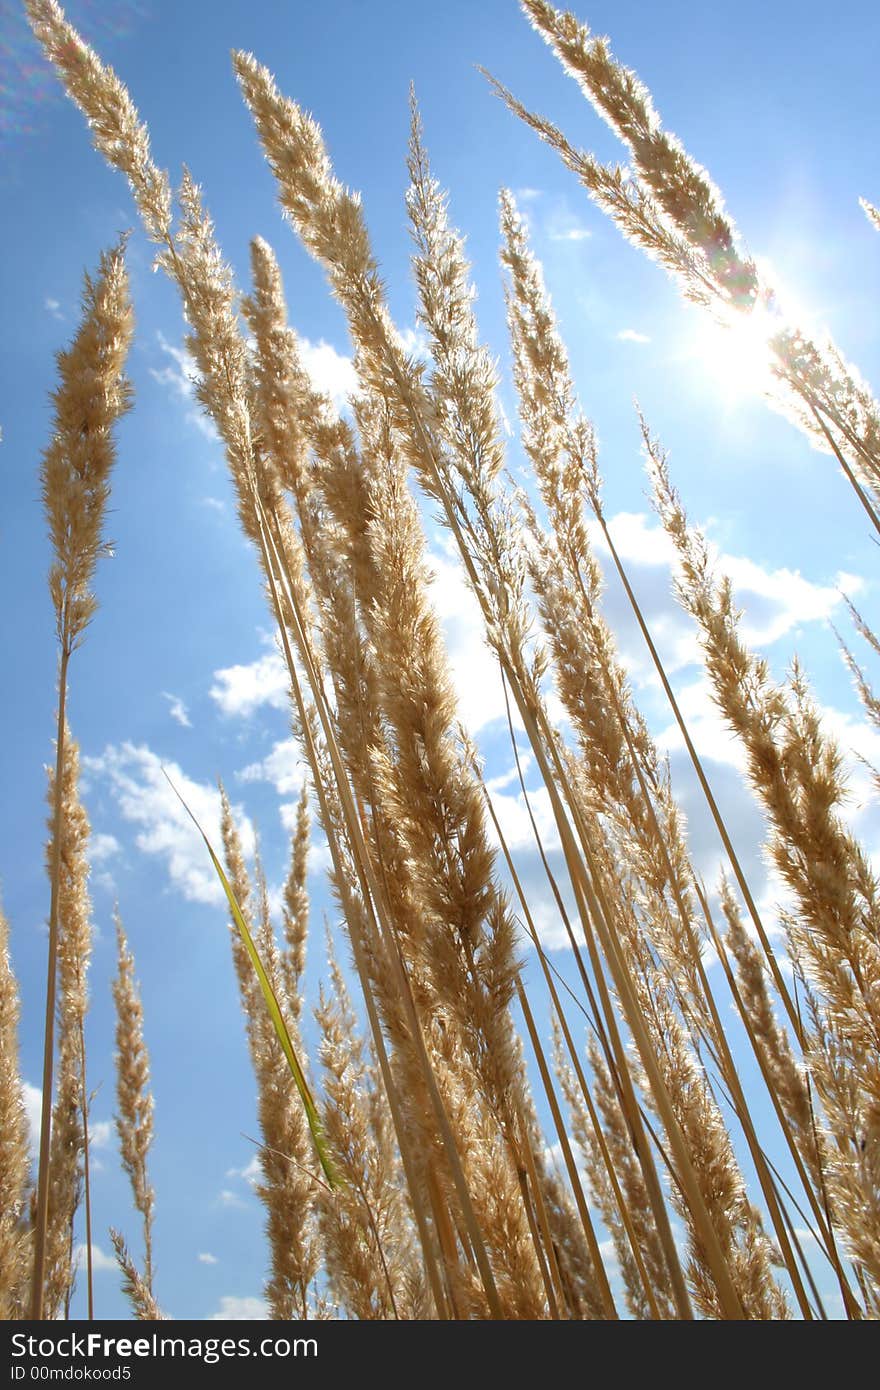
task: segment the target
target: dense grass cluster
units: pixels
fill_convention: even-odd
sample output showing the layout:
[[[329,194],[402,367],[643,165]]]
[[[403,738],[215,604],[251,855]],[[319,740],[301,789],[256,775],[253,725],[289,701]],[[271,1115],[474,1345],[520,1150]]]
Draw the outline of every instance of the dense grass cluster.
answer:
[[[409,356],[391,317],[359,199],[335,177],[319,128],[250,53],[234,54],[235,71],[290,226],[321,266],[348,319],[359,388],[342,415],[306,373],[272,247],[254,240],[249,293],[237,291],[197,185],[187,172],[175,197],[125,87],[70,26],[56,0],[25,0],[32,27],[105,158],[125,175],[161,266],[180,291],[201,404],[217,428],[289,674],[292,725],[310,775],[295,823],[279,941],[261,868],[249,872],[226,793],[221,831],[233,955],[257,1092],[269,1270],[265,1293],[272,1318],[819,1318],[827,1316],[802,1244],[805,1227],[834,1274],[847,1317],[880,1314],[880,890],[871,862],[840,813],[846,791],[840,752],[821,723],[802,669],[780,684],[744,640],[732,588],[687,517],[660,444],[642,420],[644,451],[658,514],[678,556],[677,596],[697,627],[714,698],[742,745],[749,781],[766,820],[768,853],[792,896],[784,940],[771,940],[613,540],[594,432],[579,403],[544,281],[512,194],[500,195],[501,255],[528,491],[510,482],[495,397],[495,366],[479,338],[468,267],[413,104],[407,205],[427,362]],[[81,329],[60,360],[53,433],[41,466],[59,650],[59,701],[48,854],[51,889],[41,1150],[32,1185],[17,1058],[18,999],[4,940],[0,940],[0,1317],[59,1317],[69,1307],[76,1213],[90,1217],[85,1027],[90,934],[87,819],[78,797],[78,750],[66,719],[73,657],[96,607],[92,588],[113,461],[112,425],[130,403],[123,367],[133,328],[122,244],[86,282]],[[774,401],[827,453],[880,532],[880,407],[832,342],[814,342],[784,317],[706,174],[663,127],[645,88],[582,23],[541,0],[521,0],[523,10],[627,148],[628,170],[604,166],[498,86],[509,106],[555,148],[602,209],[720,322],[758,324]],[[502,674],[512,723],[519,721],[549,798],[568,882],[552,885],[578,975],[573,993],[547,957],[458,711],[430,579],[418,490],[431,500],[456,548]],[[594,522],[607,545],[682,733],[730,867],[715,896],[695,871],[669,770],[637,706],[601,602],[603,579],[590,538]],[[135,964],[118,920],[117,1130],[143,1233],[140,1260],[112,1233],[135,1317],[162,1318],[153,1287],[152,1096]],[[350,973],[330,950],[329,982],[315,1010],[322,1043],[309,1063],[301,1041],[310,816],[322,826]],[[520,960],[526,940],[534,948],[554,1023],[555,1055],[546,1056]],[[745,1092],[729,1036],[734,1012],[766,1086],[759,1108]],[[782,1184],[755,1114],[770,1105],[797,1187]],[[879,724],[880,705],[851,656],[868,718]],[[525,1053],[532,1053],[541,1093],[530,1092]],[[553,722],[551,692],[564,710],[564,732]]]

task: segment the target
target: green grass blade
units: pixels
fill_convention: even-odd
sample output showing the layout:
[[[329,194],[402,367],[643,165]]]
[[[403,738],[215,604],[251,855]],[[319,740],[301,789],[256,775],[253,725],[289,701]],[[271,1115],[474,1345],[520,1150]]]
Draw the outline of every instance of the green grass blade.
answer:
[[[165,773],[166,778],[201,836],[225,893],[233,919],[257,976],[266,1006],[301,1099],[321,1166],[331,1188],[335,1188],[337,1184],[330,1161],[318,1111],[295,1050],[275,993],[249,929],[238,904],[232,887],[203,829],[180,793]]]

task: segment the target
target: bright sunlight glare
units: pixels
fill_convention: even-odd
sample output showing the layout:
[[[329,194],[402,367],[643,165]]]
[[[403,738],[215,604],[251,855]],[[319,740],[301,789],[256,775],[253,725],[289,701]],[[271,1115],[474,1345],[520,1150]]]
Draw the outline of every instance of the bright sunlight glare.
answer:
[[[720,385],[725,400],[731,405],[745,396],[767,391],[772,383],[770,367],[772,358],[771,339],[781,328],[780,316],[759,303],[748,314],[732,311],[724,322],[702,314],[694,326],[693,356],[699,361],[702,370]]]

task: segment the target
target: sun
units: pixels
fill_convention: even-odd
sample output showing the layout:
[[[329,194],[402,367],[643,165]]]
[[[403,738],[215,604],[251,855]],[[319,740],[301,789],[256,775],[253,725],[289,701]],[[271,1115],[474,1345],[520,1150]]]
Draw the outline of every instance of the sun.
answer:
[[[779,316],[759,302],[747,313],[731,309],[721,320],[704,314],[695,326],[692,351],[702,371],[717,383],[726,404],[733,405],[747,397],[766,392],[772,385],[771,367],[773,359],[772,339],[780,330]]]

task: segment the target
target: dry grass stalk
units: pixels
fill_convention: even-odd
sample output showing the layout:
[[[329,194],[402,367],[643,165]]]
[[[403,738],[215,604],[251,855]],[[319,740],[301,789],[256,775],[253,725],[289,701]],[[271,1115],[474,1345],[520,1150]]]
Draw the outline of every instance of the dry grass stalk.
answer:
[[[361,295],[360,290],[365,280],[370,286],[371,268],[370,257],[363,258],[364,238],[360,235],[353,250],[346,246],[342,251],[343,258],[334,271],[338,292],[344,296],[348,285],[350,310],[364,330],[360,345],[361,357],[367,361],[362,374],[369,380],[371,370],[378,382],[385,381],[381,352],[384,335],[377,336],[375,324],[388,329],[380,301],[375,311],[375,296]],[[318,136],[316,128],[302,117],[291,103],[285,103],[275,95],[268,75],[250,60],[240,57],[235,61],[247,90],[253,90],[253,101],[264,104],[272,113],[266,122],[275,121],[302,136],[304,146],[313,151]],[[345,217],[355,217],[348,197],[332,180],[328,185],[328,197],[324,203],[324,211],[316,211],[316,229],[305,233],[316,246],[321,245],[320,218],[325,218],[329,197],[335,197],[346,210]],[[306,197],[299,197],[297,189],[288,186],[283,193],[287,204],[304,215],[310,207]],[[287,140],[285,148],[286,171],[301,157],[293,152],[293,140]],[[371,297],[372,301],[366,314],[360,313],[359,305]],[[362,281],[351,284],[358,274]],[[325,177],[325,170],[321,170],[321,177]]]
[[[9,952],[9,929],[7,919],[0,907],[0,1192],[2,1199],[0,1210],[0,1321],[24,1316],[29,1260],[29,1233],[27,1223],[29,1172],[30,1168],[28,1130],[19,1066],[18,1025],[20,1009],[18,989]]]
[[[799,1151],[812,1179],[816,1192],[822,1195],[824,1188],[822,1147],[817,1129],[816,1119],[805,1073],[796,1059],[788,1036],[775,1017],[766,971],[753,942],[747,933],[740,913],[727,881],[723,878],[720,891],[722,909],[728,924],[727,943],[735,960],[740,993],[771,1077],[773,1090],[785,1112],[797,1141]]]
[[[41,468],[42,495],[54,555],[48,576],[59,650],[58,704],[54,784],[55,800],[51,830],[53,850],[49,870],[51,884],[40,1144],[30,1313],[36,1320],[42,1315],[47,1256],[56,984],[58,968],[61,849],[64,834],[62,798],[65,785],[65,749],[68,667],[73,652],[80,643],[98,604],[91,587],[97,560],[106,549],[101,530],[115,453],[112,431],[116,421],[130,406],[130,389],[123,372],[133,326],[123,243],[102,255],[97,279],[85,276],[82,320],[70,348],[58,354],[59,385],[53,396],[55,409],[51,441],[44,453]]]
[[[689,885],[693,876],[685,843],[683,819],[674,801],[668,774],[633,703],[612,635],[600,614],[601,576],[590,546],[583,507],[586,495],[616,557],[604,517],[594,429],[578,408],[566,354],[538,264],[530,252],[526,232],[510,193],[501,194],[502,260],[510,274],[508,314],[525,449],[531,461],[552,528],[552,540],[540,528],[525,497],[521,503],[530,522],[530,571],[553,655],[557,684],[578,737],[597,811],[614,816],[626,862],[634,865],[651,900],[644,920],[672,977],[686,1013],[709,1038],[717,1033],[711,996],[699,959],[699,937],[703,931]],[[749,893],[743,886],[759,933],[763,931]],[[715,809],[698,760],[694,763]],[[673,709],[682,725],[674,698]]]
[[[554,1040],[559,1029],[564,1036],[571,1065],[577,1077],[579,1087],[578,1104],[588,1110],[605,1168],[604,1182],[612,1194],[620,1227],[625,1231],[629,1244],[630,1257],[640,1273],[644,1298],[652,1317],[661,1317],[660,1309],[640,1251],[638,1238],[630,1209],[624,1197],[615,1167],[601,1131],[587,1080],[571,1033],[554,979],[554,971],[542,946],[527,899],[488,792],[484,786],[486,801],[521,908],[525,927],[538,956],[555,1013],[553,1018]],[[590,1250],[595,1249],[595,1237],[567,1132],[557,1121],[558,1106],[553,1110],[560,1145],[575,1201]],[[535,822],[532,816],[533,832],[562,916],[566,916],[565,909],[549,869]],[[590,1280],[601,1282],[604,1274],[601,1257],[593,1254],[590,1266]],[[628,1137],[628,1158],[638,1166],[635,1146]],[[643,1184],[646,1219],[651,1222],[651,1206]],[[594,1027],[599,1034],[598,1009],[591,999]],[[520,782],[530,815],[529,800],[520,771]],[[528,1017],[524,991],[521,985],[518,994]],[[530,1026],[530,1034],[535,1042],[535,1030]],[[610,1056],[607,1039],[602,1040]]]
[[[686,296],[707,307],[730,328],[749,320],[754,350],[766,352],[771,396],[820,447],[831,447],[876,528],[880,529],[875,507],[880,497],[880,407],[869,389],[831,341],[816,342],[783,316],[771,288],[761,282],[753,262],[739,249],[737,233],[709,176],[661,125],[648,92],[636,76],[614,60],[606,40],[593,38],[586,25],[542,0],[520,0],[525,13],[629,150],[635,177],[626,182],[620,169],[610,170],[572,146],[551,123],[532,115],[496,83],[507,104],[560,153],[594,198],[629,237],[666,266],[678,280]],[[868,501],[859,479],[872,495],[874,506]],[[839,439],[849,459],[840,453]]]
[[[302,985],[309,914],[309,901],[306,883],[308,870],[308,856],[310,840],[310,820],[307,788],[304,784],[297,807],[296,823],[291,843],[291,856],[290,869],[284,886],[282,914],[285,948],[281,956],[281,968],[284,979],[286,1000],[291,1019],[298,1023],[302,1004]]]
[[[838,640],[845,663],[851,674],[860,701],[867,717],[875,727],[880,728],[880,701],[860,664],[838,633]],[[854,625],[859,633],[876,655],[880,655],[880,639],[849,599],[845,599]],[[875,784],[880,783],[880,771],[872,766],[871,771]]]
[[[484,351],[479,348],[470,304],[471,296],[459,237],[448,225],[443,197],[428,170],[416,123],[411,144],[411,213],[417,245],[416,276],[420,291],[422,321],[429,334],[435,365],[431,383],[432,403],[442,438],[472,506],[468,535],[477,539],[472,547],[485,574],[484,589],[491,597],[483,607],[490,608],[489,635],[500,633],[499,654],[516,673],[521,714],[539,712],[548,751],[556,752],[536,687],[541,657],[530,673],[523,670],[526,624],[514,529],[492,490],[500,452],[492,395],[492,374]],[[609,931],[613,911],[594,863],[590,865],[591,884],[579,871],[589,912],[600,927],[603,946],[628,1021],[639,1041],[639,1050],[682,1169],[697,1220],[707,1236],[710,1263],[730,1313],[739,1305],[693,1169],[651,1041],[626,966]],[[568,797],[586,861],[592,860],[593,836],[587,828],[583,807]],[[561,783],[569,784],[556,758]],[[532,741],[540,763],[543,750]],[[542,768],[549,787],[553,778]]]
[[[424,1309],[423,1291],[416,1310],[409,1303],[406,1274],[413,1260],[398,1162],[393,1149],[390,1119],[374,1074],[364,1057],[364,1048],[342,975],[330,953],[332,993],[322,993],[316,1015],[322,1034],[319,1053],[324,1073],[323,1089],[325,1130],[342,1183],[333,1191],[322,1189],[317,1196],[324,1260],[332,1292],[352,1318],[381,1319],[418,1316]]]
[[[143,1010],[139,988],[135,975],[135,964],[117,908],[115,915],[117,946],[117,973],[112,986],[116,1013],[116,1085],[117,1111],[115,1121],[123,1167],[131,1184],[135,1207],[141,1216],[143,1225],[144,1263],[143,1283],[152,1294],[153,1280],[152,1229],[155,1195],[148,1176],[147,1157],[154,1138],[153,1115],[154,1104],[150,1081],[150,1060],[143,1033]]]
[[[652,947],[640,908],[642,885],[630,874],[626,855],[597,847],[595,854],[603,856],[603,873],[619,906],[615,924],[630,967],[632,982],[665,1087],[674,1120],[680,1130],[713,1231],[745,1316],[769,1320],[788,1315],[783,1297],[772,1276],[773,1252],[763,1231],[760,1215],[747,1199],[746,1186],[720,1111],[714,1098],[698,1044],[677,1007],[676,992]],[[704,1226],[679,1180],[673,1180],[671,1198],[687,1227],[690,1256],[689,1277],[698,1309],[708,1317],[725,1317],[713,1261],[704,1243]],[[669,1124],[658,1103],[657,1091],[642,1081],[642,1090],[669,1135]],[[752,1131],[744,1098],[737,1095],[736,1112],[744,1123],[751,1147]],[[721,1055],[716,1061],[728,1086],[736,1082]],[[721,1037],[720,1020],[712,1013],[713,1036]],[[753,1156],[760,1162],[762,1155],[753,1146]],[[636,1064],[644,1065],[641,1052]]]
[[[605,38],[595,38],[572,14],[561,12],[544,0],[520,0],[524,12],[615,133],[625,142],[639,175],[669,222],[680,230],[693,245],[704,252],[712,278],[727,298],[738,307],[750,307],[758,295],[758,276],[753,262],[739,250],[740,237],[708,172],[695,163],[675,137],[663,129],[647,89],[634,74],[615,61]]]
[[[333,880],[341,899],[350,928],[361,981],[368,998],[368,1011],[386,1086],[394,1086],[378,1028],[378,1017],[372,1010],[371,990],[378,987],[384,1000],[386,1023],[389,1017],[388,1003],[395,1000],[394,990],[388,991],[389,975],[383,949],[373,937],[377,923],[369,921],[383,898],[376,893],[376,882],[340,759],[317,665],[315,651],[303,632],[302,620],[309,603],[301,559],[289,546],[276,546],[278,503],[270,494],[269,506],[276,524],[270,543],[278,569],[269,562],[270,588],[280,619],[289,622],[315,698],[328,757],[325,761],[315,741],[316,730],[307,725],[305,708],[300,708],[299,728],[304,731],[334,865]],[[277,357],[276,330],[283,329],[275,292],[275,275],[259,244],[254,247],[256,296],[244,306],[254,322],[258,344],[256,414],[263,423],[265,439],[285,420],[276,410],[277,402],[260,389],[261,377],[260,364]],[[423,1066],[424,1059],[398,998],[391,1006],[391,1034],[408,1054],[410,1075]],[[406,1122],[399,1104],[391,1105],[403,1149],[413,1141],[399,1127]],[[278,459],[284,457],[290,466],[291,452],[270,450],[267,462],[277,470]],[[285,633],[281,630],[293,686],[299,687]],[[412,1097],[425,1094],[422,1082],[405,1088]],[[323,612],[333,614],[332,631],[339,630],[335,619],[339,606],[336,602]],[[280,378],[264,372],[261,380],[271,388]],[[423,1249],[429,1239],[420,1210]],[[292,489],[300,504],[304,490],[295,483]],[[408,1161],[408,1179],[415,1180],[411,1154]],[[303,541],[308,544],[309,528],[303,523]],[[259,535],[266,565],[266,538]],[[330,782],[322,786],[320,778],[330,773]],[[339,587],[329,589],[338,596]],[[326,565],[320,572],[327,578]],[[358,642],[350,650],[359,651]],[[334,785],[341,794],[337,800]],[[305,516],[300,505],[300,520]]]
[[[880,964],[876,927],[878,887],[865,853],[841,819],[840,806],[846,792],[840,751],[824,730],[796,663],[787,690],[772,682],[765,662],[751,654],[741,639],[730,583],[714,574],[705,540],[690,527],[669,475],[664,455],[645,429],[645,442],[659,514],[680,555],[678,593],[699,626],[717,704],[746,749],[750,779],[771,827],[770,850],[774,863],[798,902],[789,937],[796,960],[814,986],[823,1020],[821,1031],[807,1039],[807,1056],[835,1141],[829,1148],[828,1192],[853,1255],[876,1284],[880,1233],[880,1191],[872,1157],[878,1145],[876,1120],[880,1083],[876,1060],[880,1026],[876,1003]]]
[[[112,432],[118,418],[131,407],[131,390],[123,372],[134,325],[122,241],[109,251],[102,253],[97,278],[85,275],[80,326],[69,348],[57,354],[59,384],[53,394],[54,414],[51,442],[44,452],[40,474],[43,501],[53,553],[49,582],[60,652],[70,654],[80,643],[98,605],[91,587],[97,560],[110,550],[102,531],[115,452]]]
[[[53,1318],[69,1303],[75,1273],[73,1262],[75,1216],[82,1196],[86,1113],[83,1045],[83,1027],[88,1005],[87,977],[92,945],[91,908],[87,885],[89,870],[88,860],[89,822],[78,796],[79,752],[68,726],[65,730],[66,750],[61,797],[61,842],[59,851],[58,924],[58,1000],[57,1023],[58,1049],[57,1084],[53,1113],[49,1169],[49,1195],[46,1246],[45,1310]],[[54,778],[50,772],[48,799],[53,812],[48,827],[54,829],[56,797]],[[55,861],[55,846],[51,838],[47,846],[47,862],[50,868]]]
[[[296,1084],[277,1041],[270,1019],[257,997],[256,975],[244,952],[238,931],[232,926],[233,953],[256,1085],[258,1114],[263,1143],[258,1153],[263,1178],[256,1188],[266,1210],[266,1227],[271,1255],[271,1274],[265,1290],[272,1315],[278,1319],[309,1318],[315,1311],[313,1284],[319,1264],[314,1229],[314,1208],[319,1182],[313,1173],[314,1157],[305,1114],[298,1100]],[[225,793],[221,788],[223,842],[228,874],[238,903],[251,932],[276,997],[283,998],[281,958],[270,917],[265,882],[259,864],[255,889],[244,862],[239,834]],[[301,1055],[295,1018],[291,1015],[285,1018],[297,1051]]]
[[[264,436],[273,431],[272,454],[296,499],[309,566],[321,607],[324,643],[336,690],[340,734],[353,782],[373,812],[373,828],[386,883],[399,901],[394,915],[404,931],[400,941],[416,986],[423,975],[448,1012],[447,1025],[458,1027],[480,1086],[509,1137],[515,1132],[510,1093],[519,1090],[519,1076],[508,1064],[511,1031],[505,1008],[513,968],[509,916],[492,908],[491,858],[480,823],[483,814],[454,743],[454,707],[442,649],[427,599],[421,527],[407,488],[388,407],[361,399],[356,406],[363,469],[361,487],[350,486],[354,442],[350,432],[305,383],[293,334],[286,329],[278,270],[265,244],[254,244],[255,292],[246,307],[258,345],[261,381],[276,383],[274,398],[263,407]],[[352,657],[363,650],[352,608],[344,624],[346,597],[314,544],[315,518],[300,459],[303,439],[310,437],[318,465],[316,477],[342,531],[336,544],[359,578],[357,610],[371,645],[352,670]],[[458,856],[438,855],[436,847],[450,842],[462,845]],[[400,870],[409,886],[409,902],[399,899]],[[389,746],[376,719],[381,716],[394,739]],[[458,1135],[459,1149],[469,1148],[466,1135]],[[481,919],[490,925],[483,947]]]
[[[166,1320],[166,1316],[160,1309],[131,1256],[123,1237],[119,1231],[111,1228],[110,1235],[119,1268],[123,1276],[123,1291],[131,1304],[135,1319],[149,1321]]]
[[[877,230],[880,230],[880,210],[864,198],[860,198],[859,202],[868,219]]]
[[[627,1308],[633,1318],[674,1317],[674,1310],[664,1295],[665,1265],[651,1216],[650,1207],[622,1114],[600,1052],[594,1042],[590,1058],[591,1068],[598,1084],[604,1079],[604,1097],[612,1117],[613,1128],[602,1133],[588,1114],[583,1093],[565,1057],[559,1025],[554,1021],[554,1064],[569,1110],[573,1137],[579,1148],[594,1200],[614,1244],[624,1286]],[[627,1212],[638,1231],[638,1247],[643,1270],[652,1272],[644,1279],[622,1220],[620,1207],[612,1186],[605,1153],[614,1137],[617,1141],[613,1170],[620,1181],[628,1182]]]
[[[350,779],[359,804],[371,807],[366,865],[374,853],[379,872],[369,870],[358,893],[379,904],[392,930],[385,949],[369,946],[370,969],[385,1023],[406,1077],[406,1120],[414,1130],[414,1172],[431,1173],[433,1185],[445,1166],[436,1145],[436,1124],[431,1118],[433,1103],[421,1077],[425,1060],[398,990],[402,982],[405,998],[421,989],[405,944],[420,919],[412,898],[411,872],[383,795],[383,769],[393,761],[379,707],[378,666],[360,628],[355,593],[343,573],[351,567],[344,534],[355,534],[353,566],[375,571],[365,548],[367,511],[362,488],[356,495],[361,508],[336,521],[321,510],[304,453],[311,441],[320,480],[338,500],[338,479],[356,475],[362,467],[352,432],[310,385],[300,363],[297,339],[287,324],[280,275],[270,248],[258,239],[252,246],[254,293],[243,305],[256,342],[256,412],[269,462],[294,499],[318,617],[323,652],[336,696],[331,739],[338,738],[346,769],[340,788]],[[364,915],[348,908],[345,916],[356,924]],[[293,575],[290,584],[303,589],[304,577]],[[443,1199],[450,1200],[452,1179]],[[353,869],[359,854],[353,845]]]
[[[510,273],[508,316],[525,449],[532,463],[553,534],[543,532],[529,504],[523,499],[531,543],[529,568],[549,644],[558,688],[578,740],[587,791],[598,816],[609,818],[620,841],[619,849],[645,897],[644,924],[689,1016],[711,1036],[715,1030],[705,998],[699,963],[700,920],[689,885],[692,875],[682,816],[674,800],[669,779],[644,722],[635,707],[611,631],[601,615],[602,578],[589,541],[584,508],[584,491],[597,498],[601,487],[594,431],[577,406],[566,355],[538,265],[530,252],[524,228],[510,194],[502,193],[503,262]]]

